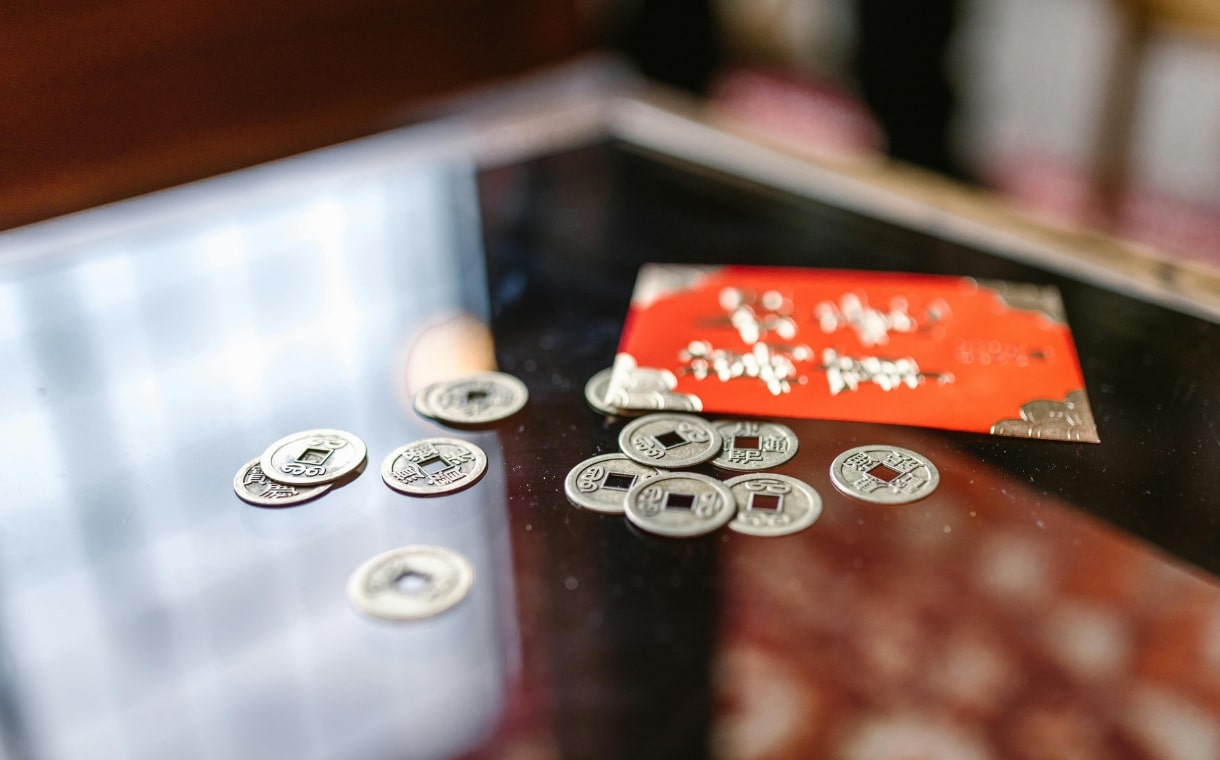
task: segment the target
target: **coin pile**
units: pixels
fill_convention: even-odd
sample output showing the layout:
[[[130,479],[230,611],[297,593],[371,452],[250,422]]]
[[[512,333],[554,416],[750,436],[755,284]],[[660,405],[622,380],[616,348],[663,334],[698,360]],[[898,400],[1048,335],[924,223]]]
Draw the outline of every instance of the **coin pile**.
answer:
[[[360,438],[349,432],[332,429],[315,429],[295,433],[275,441],[262,454],[239,469],[233,481],[233,488],[238,497],[253,505],[274,507],[295,505],[315,498],[334,488],[347,484],[359,476],[367,462],[367,447]]]
[[[444,547],[407,545],[366,560],[351,576],[347,591],[353,607],[368,615],[388,620],[417,620],[434,616],[462,602],[473,584],[474,570],[463,556]],[[308,501],[357,478],[367,464],[367,449],[362,439],[350,433],[329,428],[298,432],[275,442],[259,457],[240,468],[233,481],[234,492],[245,501],[258,506],[289,506]],[[439,496],[464,489],[478,482],[487,469],[487,454],[477,445],[454,438],[436,437],[410,442],[392,451],[382,462],[381,475],[387,486],[400,493],[420,497]],[[457,428],[478,429],[508,418],[520,411],[528,400],[528,389],[518,378],[499,372],[485,372],[427,385],[417,396],[413,405],[420,415]]]
[[[623,427],[618,440],[621,453],[596,456],[573,467],[565,481],[565,494],[574,505],[605,513],[624,513],[633,524],[652,533],[673,537],[699,536],[727,525],[734,531],[759,536],[778,536],[794,533],[812,525],[822,513],[822,499],[815,489],[800,479],[765,471],[784,465],[797,453],[799,442],[792,429],[772,421],[732,420],[710,422],[689,414],[657,413],[637,418]],[[852,448],[836,457],[830,468],[831,481],[839,491],[858,500],[881,504],[903,504],[929,496],[939,484],[939,472],[929,459],[908,449],[885,444]],[[586,401],[597,411],[615,416],[642,412],[617,408],[608,392],[612,370],[596,373],[585,386]],[[675,472],[710,462],[717,470],[747,473],[724,481],[699,473]]]
[[[706,534],[726,525],[738,532],[763,536],[785,535],[807,528],[821,515],[821,498],[814,488],[795,478],[762,471],[787,463],[796,453],[800,443],[792,429],[774,422],[739,420],[709,422],[688,414],[662,413],[645,415],[627,424],[619,434],[620,453],[596,456],[573,467],[565,481],[565,494],[574,505],[605,513],[623,513],[636,527],[666,537],[688,537]],[[701,473],[676,471],[710,462],[717,469],[747,473],[723,482]],[[598,373],[585,390],[594,409],[613,412],[613,408],[595,403],[597,388],[591,386],[604,380],[604,373]]]

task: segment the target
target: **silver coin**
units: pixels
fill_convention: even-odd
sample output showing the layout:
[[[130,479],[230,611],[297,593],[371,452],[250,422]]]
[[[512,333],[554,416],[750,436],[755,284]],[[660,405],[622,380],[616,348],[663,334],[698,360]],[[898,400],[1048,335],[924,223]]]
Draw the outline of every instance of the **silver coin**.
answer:
[[[240,468],[234,478],[233,487],[237,496],[248,503],[259,506],[268,506],[272,507],[289,506],[302,503],[317,497],[331,489],[333,484],[327,483],[316,486],[297,486],[278,482],[268,477],[263,471],[259,459],[255,459]]]
[[[660,475],[661,471],[653,467],[638,463],[623,455],[615,453],[593,457],[575,466],[569,473],[565,481],[565,493],[572,504],[605,513],[624,513],[626,493],[637,483]]]
[[[431,419],[435,416],[430,407],[427,406],[426,397],[427,386],[416,393],[413,402],[413,407],[416,413],[423,417]]]
[[[636,410],[618,408],[608,403],[608,391],[613,372],[613,368],[607,368],[596,373],[588,380],[585,386],[585,398],[590,407],[597,411],[607,415],[618,416],[637,416],[643,412]]]
[[[830,467],[831,480],[837,489],[846,494],[865,501],[882,504],[902,504],[922,499],[935,491],[939,483],[939,472],[933,463],[924,456],[905,448],[877,444],[857,447],[844,452],[835,458]]]
[[[487,458],[483,450],[475,444],[452,438],[428,438],[401,446],[386,457],[382,465],[382,478],[389,487],[404,494],[415,496],[436,496],[461,490],[472,485],[480,479],[486,470]]]
[[[367,448],[360,438],[348,432],[331,429],[315,429],[292,434],[272,443],[259,459],[262,471],[274,480],[283,484],[312,486],[332,483],[350,474],[363,465],[367,456]]]
[[[624,454],[641,463],[671,469],[695,466],[714,458],[721,451],[721,437],[715,428],[703,419],[690,415],[662,413],[647,415],[631,422],[620,432],[619,445]]]
[[[753,473],[732,478],[723,483],[733,492],[738,507],[736,515],[729,525],[730,529],[741,533],[758,536],[781,536],[798,532],[812,525],[822,514],[822,500],[817,491],[803,481],[784,475],[769,473]]]
[[[508,374],[497,372],[484,372],[430,385],[421,392],[425,395],[421,404],[417,401],[416,408],[430,412],[429,416],[440,421],[456,425],[482,425],[496,422],[511,416],[521,410],[528,400],[528,390],[520,380]]]
[[[606,403],[606,399],[610,381],[613,371],[611,367],[595,373],[586,383],[584,392],[587,403],[595,410],[608,415],[615,415],[618,411]]]
[[[748,472],[775,468],[791,460],[799,449],[799,441],[793,430],[781,424],[767,421],[737,420],[723,420],[712,423],[721,435],[723,442],[721,452],[710,464],[721,469]]]
[[[647,481],[639,482],[628,492],[625,505],[627,518],[638,527],[652,533],[669,537],[687,537],[705,534],[720,528],[732,520],[736,512],[736,505],[733,493],[726,485],[711,477],[694,473],[665,473]]]
[[[361,612],[380,619],[400,621],[426,619],[452,608],[466,597],[473,585],[474,573],[469,562],[459,554],[443,547],[415,545],[395,549],[373,557],[358,568],[349,579],[347,591],[351,604]]]

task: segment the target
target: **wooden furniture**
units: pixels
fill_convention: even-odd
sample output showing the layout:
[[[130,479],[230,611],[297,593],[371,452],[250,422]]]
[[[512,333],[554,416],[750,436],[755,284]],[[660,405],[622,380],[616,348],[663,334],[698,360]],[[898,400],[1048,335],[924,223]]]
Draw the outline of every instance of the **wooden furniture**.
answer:
[[[50,0],[38,3],[8,3],[0,12],[0,226],[10,227],[258,163],[377,131],[401,123],[403,108],[471,84],[509,75],[570,55],[582,45],[575,4],[570,0],[526,0],[509,4],[488,0],[313,0],[234,3],[187,0],[167,4],[143,0],[96,2]]]

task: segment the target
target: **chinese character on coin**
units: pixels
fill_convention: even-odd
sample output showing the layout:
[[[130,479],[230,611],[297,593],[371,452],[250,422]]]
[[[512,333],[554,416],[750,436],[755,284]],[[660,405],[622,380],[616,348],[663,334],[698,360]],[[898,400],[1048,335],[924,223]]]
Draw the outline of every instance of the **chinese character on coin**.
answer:
[[[487,464],[486,454],[475,444],[451,438],[429,438],[404,445],[389,454],[382,464],[382,478],[389,487],[404,494],[415,496],[435,496],[459,491],[476,483],[484,474]]]
[[[854,448],[840,454],[832,463],[830,469],[831,479],[837,490],[861,500],[881,504],[904,504],[924,498],[935,491],[939,483],[939,472],[933,463],[925,457],[911,450],[895,446],[869,445]]]

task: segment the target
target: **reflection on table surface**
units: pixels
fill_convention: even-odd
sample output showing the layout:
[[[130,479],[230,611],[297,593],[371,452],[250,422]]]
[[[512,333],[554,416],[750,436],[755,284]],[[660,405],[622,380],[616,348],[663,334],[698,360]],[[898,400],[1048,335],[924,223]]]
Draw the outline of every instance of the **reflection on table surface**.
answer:
[[[252,175],[261,188],[188,206],[46,249],[0,269],[0,453],[8,466],[0,532],[0,745],[12,757],[496,757],[1183,758],[1220,756],[1220,588],[1216,583],[1214,422],[1217,325],[1083,283],[813,202],[772,196],[608,143],[482,169],[458,157],[398,163],[328,182],[274,183],[275,167]],[[944,272],[1054,282],[1063,289],[1104,441],[1097,447],[799,420],[800,454],[779,471],[808,480],[826,500],[823,517],[807,532],[773,540],[724,533],[682,542],[637,533],[621,518],[574,509],[563,497],[563,477],[577,461],[613,450],[620,425],[584,405],[583,382],[612,360],[636,267],[648,260],[767,263]],[[343,594],[349,573],[374,553],[415,542],[456,548],[475,565],[475,590],[461,606],[430,621],[399,626],[359,616]],[[315,427],[351,429],[369,444],[370,473],[310,504],[278,510],[247,506],[231,494],[233,472],[286,432]],[[527,410],[492,431],[450,431],[415,415],[410,394],[437,373],[486,363],[488,328],[498,365],[530,386]],[[826,467],[839,451],[877,439],[914,449],[936,461],[943,483],[933,497],[901,508],[858,503],[832,489]],[[376,477],[381,458],[400,443],[442,432],[479,443],[492,460],[487,477],[468,491],[425,502],[394,494]]]
[[[540,673],[529,667],[509,711],[520,719],[505,725],[489,749],[471,757],[495,757],[506,745],[528,757],[593,756],[667,757],[699,752],[703,741],[720,757],[806,758],[1205,757],[1219,746],[1216,642],[1220,623],[1220,589],[1022,481],[945,448],[933,454],[946,477],[935,497],[903,508],[854,505],[818,482],[829,508],[810,530],[779,540],[725,534],[683,545],[635,534],[618,518],[579,513],[558,536],[538,537],[513,523],[522,618],[548,621],[536,635],[526,635],[525,662],[541,659],[549,666]],[[785,471],[813,477],[855,434],[854,425],[822,425]],[[894,444],[915,443],[911,436],[892,435]]]

